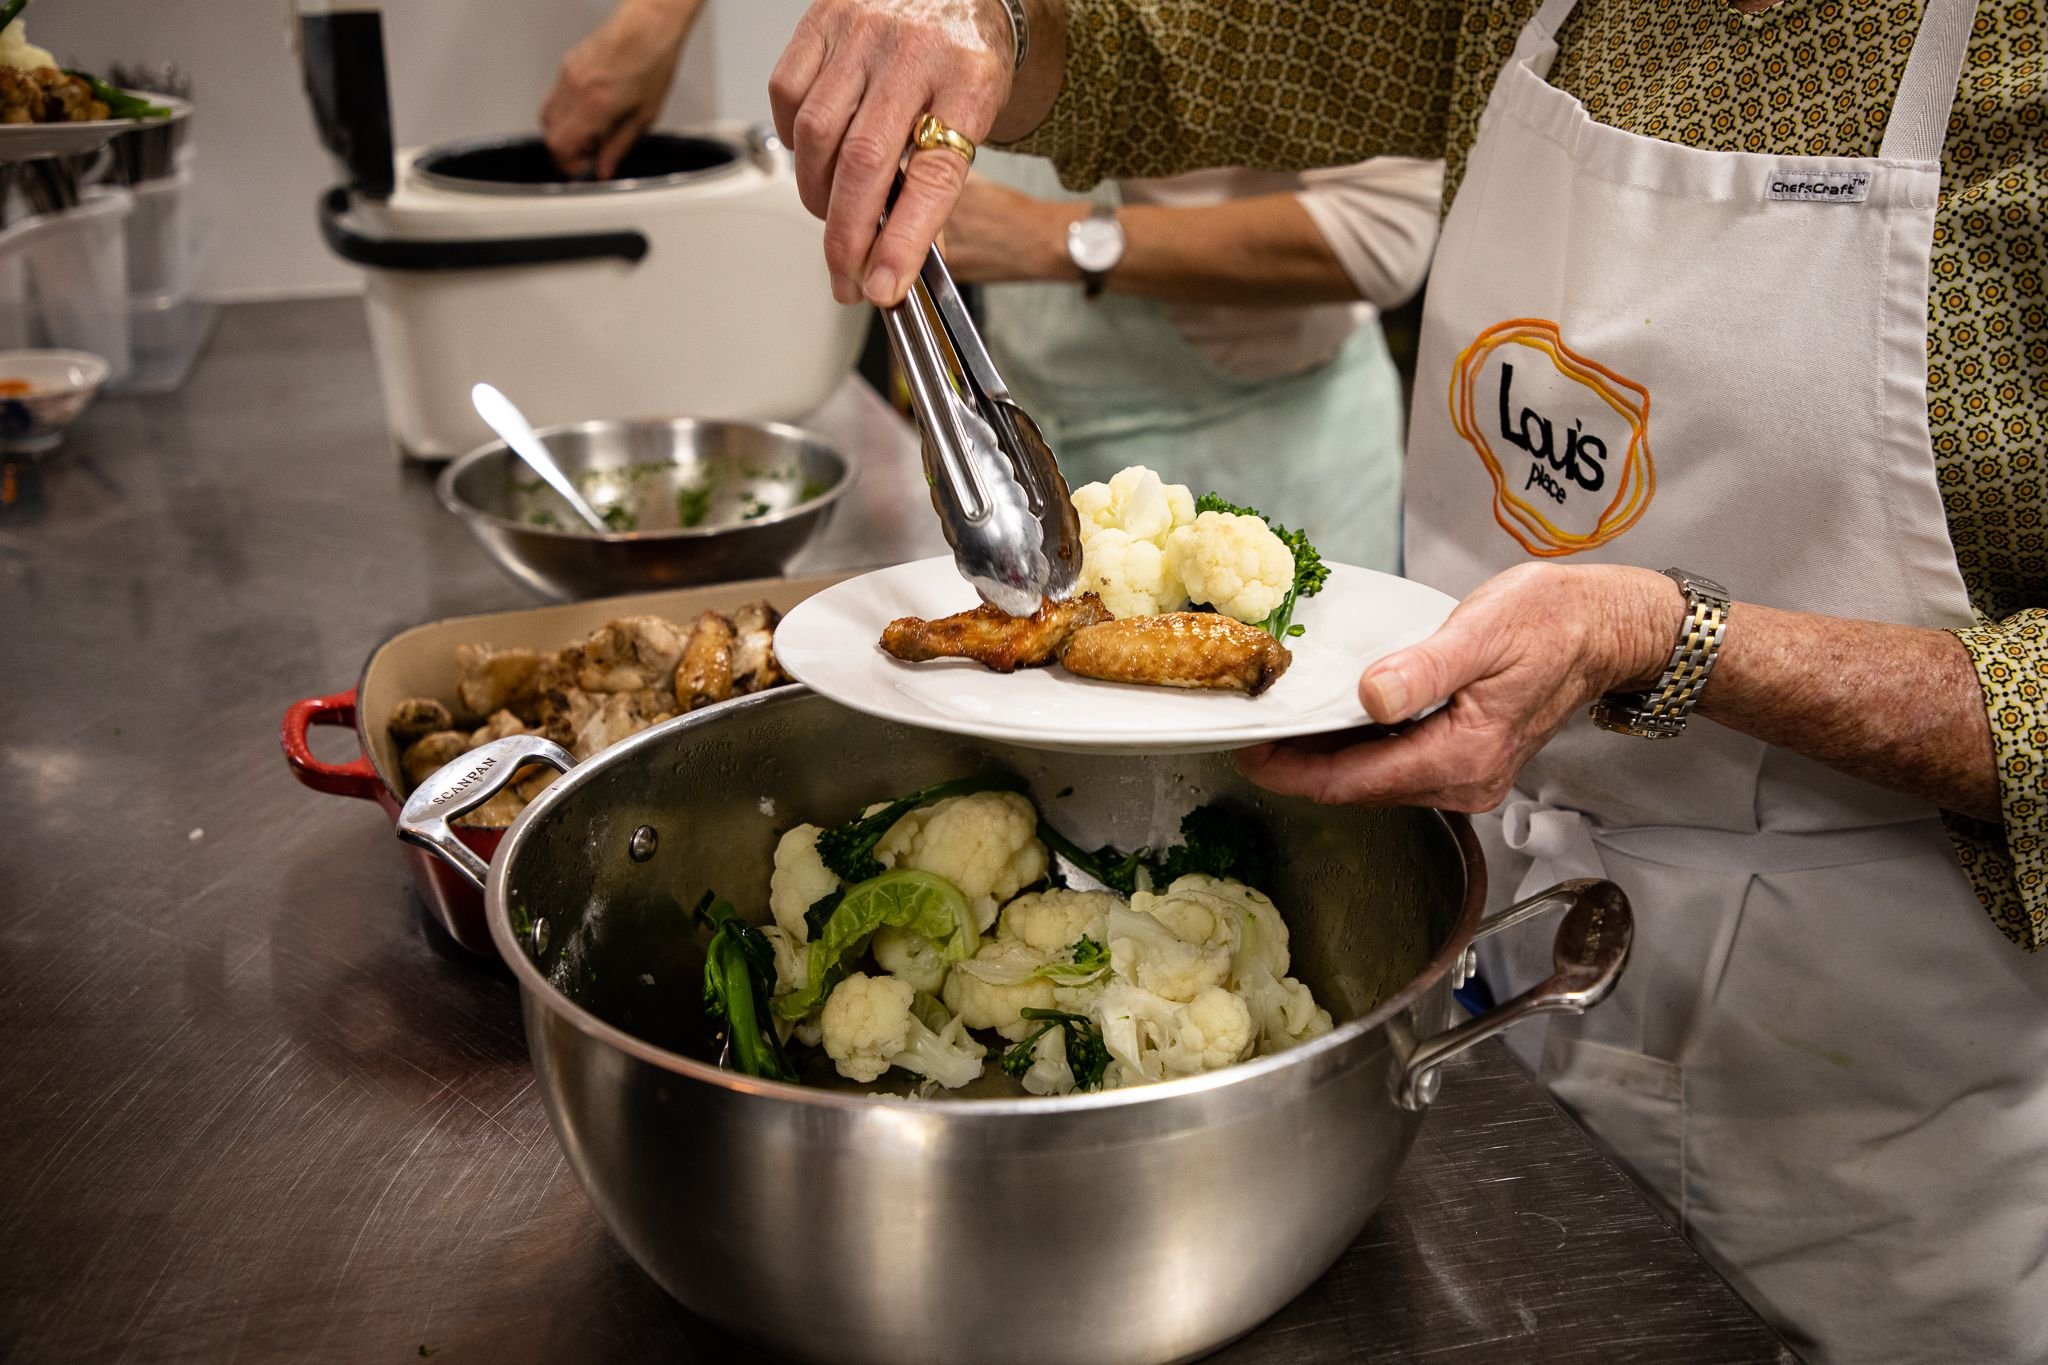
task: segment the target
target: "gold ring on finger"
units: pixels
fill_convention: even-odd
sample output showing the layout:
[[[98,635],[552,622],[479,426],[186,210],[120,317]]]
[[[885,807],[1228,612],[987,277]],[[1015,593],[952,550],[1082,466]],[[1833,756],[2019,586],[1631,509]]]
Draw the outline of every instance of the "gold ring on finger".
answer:
[[[914,128],[912,140],[915,150],[924,151],[945,149],[960,154],[971,168],[976,156],[977,148],[975,143],[952,128],[931,111],[920,116]]]

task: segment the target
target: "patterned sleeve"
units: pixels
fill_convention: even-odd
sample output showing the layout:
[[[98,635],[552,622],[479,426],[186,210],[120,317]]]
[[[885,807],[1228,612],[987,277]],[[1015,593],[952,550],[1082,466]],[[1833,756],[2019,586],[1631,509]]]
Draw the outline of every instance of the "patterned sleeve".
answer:
[[[1388,155],[1430,158],[1443,156],[1461,5],[1446,0],[1067,0],[1069,44],[1065,86],[1043,125],[1017,147],[1055,161],[1067,186],[1079,189],[1109,178],[1164,177],[1201,167],[1240,166],[1291,171]]]
[[[1948,820],[1951,837],[1987,911],[2007,937],[2032,952],[2048,946],[2048,610],[2035,609],[1954,632],[1972,654],[1988,709],[1999,769],[2003,828],[1951,815]]]

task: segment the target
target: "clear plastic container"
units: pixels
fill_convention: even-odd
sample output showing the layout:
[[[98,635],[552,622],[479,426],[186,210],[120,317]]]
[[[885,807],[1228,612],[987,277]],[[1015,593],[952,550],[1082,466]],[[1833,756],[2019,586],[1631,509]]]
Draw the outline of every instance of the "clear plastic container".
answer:
[[[35,343],[96,354],[109,362],[112,380],[124,378],[130,363],[130,307],[125,226],[133,210],[133,197],[124,189],[98,188],[85,191],[77,208],[31,218],[0,233],[0,261],[19,261],[33,303]],[[11,301],[0,291],[0,314]]]
[[[192,204],[193,173],[187,164],[166,178],[143,182],[132,187],[133,210],[126,224],[128,289],[132,295],[156,295],[181,288],[189,280],[195,249]]]
[[[117,392],[135,394],[157,394],[173,392],[182,387],[205,346],[218,319],[218,306],[196,297],[188,290],[131,297],[129,314],[130,366],[127,376],[114,387]]]

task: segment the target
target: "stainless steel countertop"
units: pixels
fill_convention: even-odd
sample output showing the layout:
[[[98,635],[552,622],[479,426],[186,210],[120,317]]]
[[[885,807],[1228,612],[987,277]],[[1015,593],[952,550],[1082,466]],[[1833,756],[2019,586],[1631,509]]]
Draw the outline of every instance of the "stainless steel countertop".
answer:
[[[575,1187],[533,1091],[510,978],[452,946],[417,910],[389,824],[371,805],[313,795],[288,777],[275,737],[289,700],[347,688],[377,641],[420,620],[527,603],[432,499],[430,476],[401,467],[386,445],[360,304],[346,301],[232,307],[192,384],[173,398],[101,401],[80,423],[61,457],[22,476],[19,503],[0,511],[0,1162],[0,1358],[39,1362],[436,1361],[735,1360],[754,1358],[682,1312],[630,1263]],[[1215,1359],[1236,1362],[1388,1361],[1451,1354],[1472,1362],[1776,1361],[1778,1342],[1492,1043],[1456,1065],[1392,1196],[1337,1268],[1280,1315]],[[809,571],[942,551],[906,432],[869,393],[849,387],[816,423],[852,448],[864,469],[854,502],[800,567]]]

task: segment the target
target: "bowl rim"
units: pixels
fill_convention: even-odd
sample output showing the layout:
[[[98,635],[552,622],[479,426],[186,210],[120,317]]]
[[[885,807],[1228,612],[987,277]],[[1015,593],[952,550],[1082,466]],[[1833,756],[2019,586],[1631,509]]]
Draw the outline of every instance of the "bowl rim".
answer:
[[[78,382],[44,388],[32,393],[16,396],[14,402],[94,393],[106,382],[111,373],[111,362],[94,353],[68,348],[28,348],[0,349],[0,368],[23,361],[71,363],[84,369],[88,377]]]
[[[835,704],[799,684],[790,684],[678,716],[611,746],[559,776],[530,803],[507,830],[492,857],[485,890],[486,920],[493,941],[528,1002],[550,1012],[587,1036],[627,1056],[683,1078],[708,1083],[728,1091],[828,1109],[864,1112],[880,1105],[894,1110],[908,1104],[976,1116],[1037,1115],[1050,1117],[1168,1101],[1176,1097],[1244,1085],[1349,1049],[1410,1008],[1453,969],[1471,944],[1484,910],[1488,884],[1483,854],[1468,816],[1431,808],[1426,811],[1449,835],[1465,871],[1464,899],[1450,930],[1420,971],[1371,1010],[1306,1043],[1200,1075],[1106,1091],[1058,1095],[944,1099],[836,1090],[746,1076],[657,1046],[604,1021],[556,989],[537,968],[511,928],[505,875],[549,810],[604,767],[687,728],[715,722],[739,709],[790,703],[808,697]]]
[[[543,526],[503,517],[465,501],[456,491],[456,484],[467,470],[497,455],[517,459],[505,441],[491,441],[451,460],[436,479],[436,495],[444,508],[466,521],[504,530],[582,543],[625,544],[714,538],[740,531],[780,525],[814,513],[836,502],[855,483],[859,469],[836,445],[809,429],[788,423],[683,417],[630,419],[588,419],[538,428],[535,434],[545,443],[551,436],[610,428],[721,429],[734,428],[764,432],[804,442],[823,451],[840,466],[841,476],[822,492],[771,516],[715,526],[599,533],[583,530]]]

